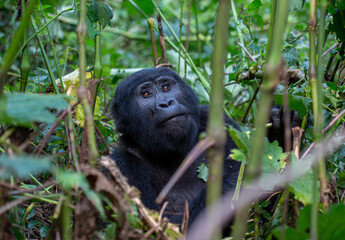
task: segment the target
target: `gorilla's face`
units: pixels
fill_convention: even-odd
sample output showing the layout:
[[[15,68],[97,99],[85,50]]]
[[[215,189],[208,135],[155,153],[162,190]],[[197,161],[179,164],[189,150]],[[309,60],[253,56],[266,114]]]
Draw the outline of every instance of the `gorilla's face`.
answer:
[[[146,69],[133,75],[121,83],[116,90],[114,102],[114,114],[119,132],[123,133],[123,139],[128,140],[137,147],[140,151],[150,155],[161,156],[167,156],[167,154],[175,154],[186,155],[196,143],[199,127],[199,107],[197,98],[192,90],[176,73],[169,69]]]
[[[153,80],[153,81],[144,82],[137,87],[135,94],[136,105],[138,105],[138,109],[141,109],[143,113],[144,111],[146,116],[150,116],[155,124],[158,131],[178,132],[185,127],[188,121],[188,109],[184,106],[183,99],[179,96],[181,92],[180,86],[176,82],[173,78],[164,76]]]

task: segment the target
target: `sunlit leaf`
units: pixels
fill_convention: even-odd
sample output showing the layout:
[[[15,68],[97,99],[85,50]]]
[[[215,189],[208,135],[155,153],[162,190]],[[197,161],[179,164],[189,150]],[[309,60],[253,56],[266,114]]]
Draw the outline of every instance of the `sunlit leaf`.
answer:
[[[197,170],[198,174],[198,177],[204,181],[207,182],[209,173],[209,170],[207,166],[203,163],[201,163]]]

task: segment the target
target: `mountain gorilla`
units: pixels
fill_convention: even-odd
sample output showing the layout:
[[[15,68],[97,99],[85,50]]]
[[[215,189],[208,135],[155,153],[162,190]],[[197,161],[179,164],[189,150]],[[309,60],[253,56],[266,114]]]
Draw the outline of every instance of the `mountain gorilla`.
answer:
[[[139,71],[127,78],[116,87],[112,110],[118,132],[121,134],[119,143],[112,155],[123,175],[127,177],[129,183],[140,189],[142,202],[149,208],[159,211],[161,207],[154,200],[189,152],[198,142],[198,135],[206,130],[208,106],[199,106],[197,97],[189,85],[183,81],[179,75],[169,68],[152,68]],[[186,200],[189,204],[190,216],[190,222],[192,222],[205,205],[205,182],[198,177],[197,169],[200,164],[206,162],[205,155],[201,155],[187,171],[168,194],[165,200],[169,202],[164,215],[169,217],[170,221],[178,223],[182,221]],[[229,158],[230,150],[237,147],[228,134],[224,157],[223,193],[235,189],[240,163]],[[239,128],[230,118],[226,117],[226,124]]]

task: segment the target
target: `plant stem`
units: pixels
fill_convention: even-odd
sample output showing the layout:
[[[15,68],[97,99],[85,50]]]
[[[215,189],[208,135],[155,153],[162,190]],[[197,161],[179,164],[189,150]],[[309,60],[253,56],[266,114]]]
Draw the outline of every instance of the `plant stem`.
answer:
[[[310,7],[309,30],[309,60],[310,64],[309,65],[309,81],[312,89],[313,107],[314,119],[315,117],[314,126],[314,137],[319,140],[321,137],[318,133],[320,133],[318,123],[318,116],[319,116],[318,112],[319,108],[317,107],[318,101],[320,101],[318,93],[317,85],[316,66],[316,28],[317,24],[316,7],[316,0],[310,0]],[[317,175],[318,168],[319,167],[315,166],[313,176],[313,198],[311,214],[311,227],[310,231],[311,239],[316,240],[318,233],[317,227],[318,221],[318,203],[319,201],[318,196]]]
[[[55,45],[50,32],[49,28],[45,29],[47,30],[48,35],[51,47],[53,53],[54,61],[58,76],[60,81],[60,86],[63,94],[65,91],[63,83],[60,69],[59,64],[57,59],[57,55],[55,49]],[[39,0],[39,4],[41,12],[41,14],[44,20],[45,24],[47,24],[47,20],[44,13],[41,2],[41,0]]]
[[[177,72],[180,76],[180,69],[181,53],[182,37],[182,31],[183,21],[182,23],[183,16],[183,12],[184,0],[181,0],[181,7],[180,18],[179,31],[179,35],[178,52],[178,61]]]
[[[288,6],[288,1],[279,1],[277,4],[275,18],[272,32],[270,43],[271,43],[271,47],[268,52],[263,83],[261,88],[262,94],[259,104],[258,113],[255,124],[255,130],[252,142],[252,148],[249,155],[248,163],[245,178],[245,185],[252,181],[261,174],[261,166],[264,144],[264,139],[267,130],[265,126],[268,119],[269,114],[273,99],[273,93],[280,78],[280,73],[283,67],[280,60],[281,52],[282,38],[286,23]],[[245,233],[247,224],[246,221],[248,214],[249,205],[247,205],[237,210],[236,216],[233,237],[236,240],[242,239]]]
[[[27,45],[30,41],[34,38],[42,31],[51,23],[61,16],[62,14],[66,12],[71,11],[75,8],[71,7],[62,11],[49,21],[36,31],[33,35],[29,37],[19,49],[16,53],[14,60],[15,59],[16,59]]]
[[[208,93],[209,93],[210,89],[210,85],[208,81],[205,77],[199,70],[194,63],[192,59],[182,44],[181,43],[181,48],[187,58],[187,60],[189,64],[198,77],[200,81]],[[157,6],[156,10],[159,15],[160,15],[162,19],[166,24],[172,34],[179,45],[180,43],[180,42],[176,34],[171,27],[169,23],[161,12]],[[128,2],[136,8],[143,16],[143,17],[147,19],[148,17],[132,0],[128,0]],[[165,39],[176,52],[178,52],[178,47],[168,38]],[[155,1],[151,0],[154,5],[156,6]]]
[[[94,71],[94,75],[96,80],[101,80],[102,76],[103,69],[102,64],[101,53],[101,43],[102,29],[101,25],[98,20],[97,23],[97,29],[99,33],[95,37],[95,54]],[[95,106],[96,102],[99,85],[99,83],[98,83],[93,94],[93,98],[92,96],[93,102],[92,109],[92,113],[94,113]]]
[[[28,77],[30,72],[30,64],[28,48],[27,47],[23,49],[22,58],[20,67],[21,79],[21,83],[20,90],[21,92],[25,92],[28,81]],[[26,7],[25,0],[21,0],[21,16],[24,16]],[[27,37],[27,31],[25,28],[23,36],[23,41],[25,41]]]
[[[239,21],[235,5],[233,0],[231,0],[231,3],[232,13],[235,19],[236,29],[239,41],[242,45],[243,46],[245,46],[244,41],[243,34],[239,26],[240,25],[240,21]],[[244,59],[246,54],[245,53],[244,49],[241,49],[242,57],[242,59]]]
[[[230,10],[230,0],[220,0],[218,5],[215,29],[214,47],[214,51],[212,55],[212,72],[213,80],[212,78],[211,98],[207,129],[207,136],[215,140],[215,144],[208,150],[207,155],[209,166],[209,178],[207,184],[207,205],[208,207],[220,197],[222,188],[224,152],[224,148],[226,141],[226,135],[224,129],[224,113],[223,109],[224,99],[224,87],[223,89],[224,81],[224,68],[226,53],[225,51],[228,39]],[[220,226],[216,231],[213,239],[221,239],[221,230]]]
[[[157,48],[155,36],[154,27],[154,18],[150,18],[147,20],[149,27],[150,37],[151,41],[153,56],[154,60],[153,58],[153,62],[154,64],[152,65],[156,66],[156,62],[158,58]]]
[[[41,51],[41,53],[44,59],[44,61],[46,65],[51,82],[54,88],[56,94],[60,94],[60,92],[57,85],[55,81],[55,78],[49,61],[48,57],[41,41],[39,37],[36,37],[36,39],[38,43],[39,47]],[[35,21],[33,17],[31,17],[31,23],[34,31],[37,32],[37,27]]]
[[[318,115],[315,119],[315,124],[318,124],[318,128],[313,128],[318,131],[316,135],[320,137],[318,140],[322,140],[322,129],[324,124],[323,103],[322,84],[324,79],[323,75],[322,64],[322,56],[324,44],[325,34],[325,20],[329,3],[328,0],[320,0],[320,20],[318,28],[317,51],[318,49],[317,76],[317,90],[316,94],[319,94],[317,105],[318,110],[317,111]],[[327,189],[327,182],[328,184],[326,173],[326,169],[324,159],[320,157],[318,164],[319,172],[320,184],[320,188],[323,206],[328,210],[329,202],[328,198],[325,192]],[[322,151],[322,149],[319,150]]]
[[[86,0],[80,0],[79,18],[77,28],[76,30],[78,38],[79,56],[79,81],[78,98],[81,103],[84,110],[85,116],[85,125],[84,134],[86,134],[86,137],[84,137],[84,141],[86,140],[88,144],[83,145],[83,151],[82,162],[86,163],[87,160],[93,168],[96,164],[97,153],[96,142],[94,127],[94,122],[93,117],[92,110],[88,101],[88,92],[86,86],[86,76],[85,72],[86,68],[86,56],[85,41],[87,28],[86,27]]]
[[[24,33],[26,30],[28,26],[30,17],[37,3],[37,0],[31,0],[28,5],[26,9],[25,14],[21,19],[21,23],[18,29],[15,33],[14,36],[11,41],[10,45],[4,56],[0,70],[0,97],[3,93],[3,90],[5,85],[7,72],[16,58],[17,49],[19,48],[19,44],[21,44]]]

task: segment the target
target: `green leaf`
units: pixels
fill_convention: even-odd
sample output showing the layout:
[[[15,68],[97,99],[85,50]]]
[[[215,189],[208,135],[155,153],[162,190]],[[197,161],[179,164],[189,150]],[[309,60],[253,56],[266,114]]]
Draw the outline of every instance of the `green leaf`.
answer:
[[[264,27],[264,20],[262,16],[258,15],[254,15],[253,18],[254,20],[255,18],[254,24],[259,27],[260,27],[262,31]]]
[[[259,7],[263,5],[260,0],[253,0],[250,4],[248,8],[250,10],[258,9]]]
[[[303,8],[305,1],[306,0],[289,0],[289,5],[290,11],[294,10],[298,10]]]
[[[329,25],[328,29],[332,34],[332,32],[336,34],[336,36],[340,43],[345,41],[345,37],[344,24],[342,16],[341,11],[337,11],[334,15],[333,13],[333,20]]]
[[[295,66],[295,67],[299,66],[299,54],[295,48],[293,46],[289,45],[283,49],[283,54],[282,52],[285,61],[286,61],[289,66]]]
[[[331,205],[327,212],[324,214],[319,216],[318,227],[318,238],[321,240],[334,240],[343,239],[345,235],[345,226],[344,222],[345,210],[345,205],[341,203],[337,205]]]
[[[88,199],[91,201],[102,216],[105,216],[105,214],[102,203],[101,199],[97,193],[90,189],[89,183],[83,174],[74,172],[72,171],[61,171],[57,176],[58,181],[62,186],[65,190],[70,190],[75,187],[80,187],[84,192]]]
[[[336,108],[339,101],[339,100],[334,94],[329,91],[329,89],[326,90],[326,89],[322,92],[324,92],[325,100],[325,101],[327,104],[331,104],[334,108]]]
[[[150,15],[154,13],[155,8],[152,2],[152,0],[133,0],[134,3],[135,1],[135,3],[143,12],[149,16]]]
[[[95,23],[90,20],[89,16],[87,16],[86,19],[86,24],[88,37],[92,39],[95,37],[98,32],[96,28],[96,27]]]
[[[285,235],[286,233],[285,239],[288,240],[297,240],[295,239],[301,240],[305,240],[309,239],[309,234],[303,231],[300,231],[300,230],[288,227],[286,229]],[[281,229],[279,228],[275,230],[274,229],[273,233],[276,238],[280,239],[281,235]]]
[[[209,170],[207,166],[203,163],[201,163],[197,170],[198,174],[198,177],[204,181],[207,182],[209,173]]]
[[[0,174],[0,179],[8,179],[13,176],[20,178],[28,178],[28,173],[35,174],[41,172],[47,172],[51,170],[51,163],[50,159],[44,158],[39,158],[23,155],[11,157],[4,155],[0,155],[0,165],[1,169]]]
[[[277,141],[275,141],[271,143],[266,139],[265,140],[264,151],[263,162],[262,171],[264,174],[267,173],[276,173],[278,172],[285,167],[285,162],[281,160],[284,159],[287,155],[287,153],[283,153],[283,149],[279,146]]]
[[[250,131],[246,132],[241,132],[241,131],[234,128],[233,126],[229,125],[227,128],[228,131],[231,137],[239,149],[242,149],[248,152],[248,149],[251,143],[251,140],[249,136],[251,135],[251,133]]]
[[[64,189],[68,191],[78,186],[83,186],[87,185],[88,187],[88,183],[84,175],[71,171],[60,171],[58,175],[57,176],[57,180],[61,185]]]
[[[232,149],[231,152],[230,157],[234,160],[241,162],[245,164],[247,164],[247,154],[245,153],[243,149]]]
[[[337,175],[338,178],[337,183],[337,187],[341,188],[345,188],[345,172],[342,172]]]
[[[308,98],[294,95],[288,95],[289,103],[291,111],[292,110],[297,110],[298,114],[298,115],[301,119],[305,116],[306,116],[309,110],[311,109],[312,105],[312,100]],[[283,95],[281,94],[275,94],[274,96],[274,100],[276,104],[281,105],[283,104]]]
[[[56,117],[52,110],[61,110],[66,108],[68,104],[64,99],[67,96],[59,95],[49,95],[26,93],[13,93],[11,94],[7,93],[0,97],[0,123],[5,123],[16,126],[32,127],[35,121],[39,122],[52,123],[56,120]]]
[[[103,28],[108,25],[109,26],[111,26],[111,22],[109,21],[113,18],[113,14],[112,9],[108,4],[106,1],[100,1],[92,0],[90,4],[88,4],[87,9],[88,17],[90,18],[91,22],[95,22],[99,21]]]
[[[335,205],[331,205],[327,212],[325,214],[319,213],[318,216],[318,224],[317,228],[318,232],[318,240],[335,240],[342,239],[345,235],[345,227],[344,223],[345,207],[342,203]],[[296,229],[288,227],[286,230],[286,240],[305,239],[310,239],[309,231],[311,222],[310,220],[311,212],[311,208],[309,205],[302,209],[296,223],[297,227]],[[273,232],[275,237],[280,238],[280,229],[278,229]]]
[[[296,180],[292,181],[289,185],[289,190],[293,193],[295,194],[295,198],[300,201],[305,205],[307,204],[311,204],[313,200],[313,172],[311,168],[312,167],[309,167],[310,169],[306,174]],[[291,163],[294,164],[298,161],[294,153],[292,151],[291,156]]]

